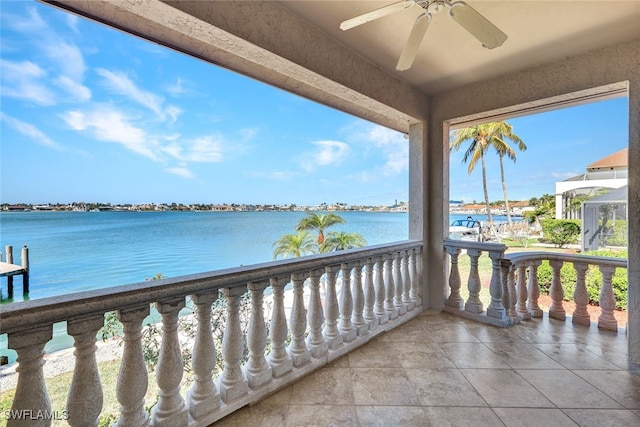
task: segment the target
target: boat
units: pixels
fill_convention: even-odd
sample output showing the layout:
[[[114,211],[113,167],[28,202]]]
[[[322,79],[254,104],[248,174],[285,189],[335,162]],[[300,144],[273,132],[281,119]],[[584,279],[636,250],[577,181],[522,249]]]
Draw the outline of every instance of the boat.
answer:
[[[453,221],[450,225],[449,230],[449,234],[454,238],[470,239],[477,240],[480,234],[482,226],[480,221],[475,220],[471,217],[467,217],[466,219],[462,219]]]

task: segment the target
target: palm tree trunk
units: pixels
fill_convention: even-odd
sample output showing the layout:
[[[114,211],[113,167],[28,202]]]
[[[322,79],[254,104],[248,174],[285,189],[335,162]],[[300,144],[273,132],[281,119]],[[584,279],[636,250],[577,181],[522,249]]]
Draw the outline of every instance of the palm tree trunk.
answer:
[[[489,227],[493,227],[493,221],[491,212],[489,199],[487,186],[486,171],[485,159],[483,154],[481,154],[482,170],[483,185],[485,201],[486,206],[487,210],[488,221]]]
[[[507,215],[507,220],[509,228],[510,230],[512,224],[509,204],[506,184],[504,176],[503,160],[503,156],[501,154],[499,158],[500,164],[501,178],[504,196],[505,204]]]

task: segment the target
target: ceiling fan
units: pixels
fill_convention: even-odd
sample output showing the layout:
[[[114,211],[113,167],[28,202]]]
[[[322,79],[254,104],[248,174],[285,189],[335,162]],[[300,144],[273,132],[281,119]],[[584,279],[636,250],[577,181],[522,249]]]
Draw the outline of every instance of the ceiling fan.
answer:
[[[432,19],[432,15],[440,12],[448,8],[449,16],[482,43],[484,47],[491,49],[501,46],[508,36],[500,30],[487,19],[473,8],[462,1],[451,2],[451,0],[401,0],[401,1],[388,5],[342,22],[340,26],[341,30],[347,30],[366,23],[405,9],[417,5],[425,10],[416,20],[396,66],[396,70],[403,71],[409,69],[414,61],[420,44]]]

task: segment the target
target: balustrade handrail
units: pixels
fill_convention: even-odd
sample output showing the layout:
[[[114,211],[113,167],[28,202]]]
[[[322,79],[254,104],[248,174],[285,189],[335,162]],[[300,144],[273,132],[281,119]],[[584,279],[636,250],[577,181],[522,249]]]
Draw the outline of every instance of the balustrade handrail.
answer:
[[[508,260],[513,264],[520,262],[538,260],[543,260],[565,262],[578,262],[587,264],[609,266],[619,268],[627,268],[628,262],[626,258],[616,258],[577,254],[573,254],[539,251],[534,251],[530,252],[522,252],[507,254],[503,257]]]
[[[403,241],[335,252],[330,254],[320,254],[213,271],[131,284],[120,286],[14,303],[2,306],[1,315],[0,334],[11,333],[81,318],[111,311],[141,306],[146,304],[223,288],[244,287],[248,283],[281,276],[289,277],[292,273],[297,272],[322,269],[328,265],[337,265],[400,251],[422,247],[422,241],[418,240]],[[25,325],[25,318],[30,320]]]
[[[443,243],[445,247],[454,247],[462,249],[469,249],[485,251],[490,252],[503,252],[507,249],[506,245],[500,243],[484,242],[480,242],[461,240],[449,239],[445,239]]]

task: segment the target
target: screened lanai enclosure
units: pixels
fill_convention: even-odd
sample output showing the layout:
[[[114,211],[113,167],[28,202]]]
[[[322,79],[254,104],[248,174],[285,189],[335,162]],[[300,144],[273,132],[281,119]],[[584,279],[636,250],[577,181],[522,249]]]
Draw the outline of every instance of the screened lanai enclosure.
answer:
[[[585,201],[582,204],[582,251],[597,250],[604,247],[626,247],[628,244],[627,221],[628,215],[628,190],[627,185],[617,189],[614,189]]]

